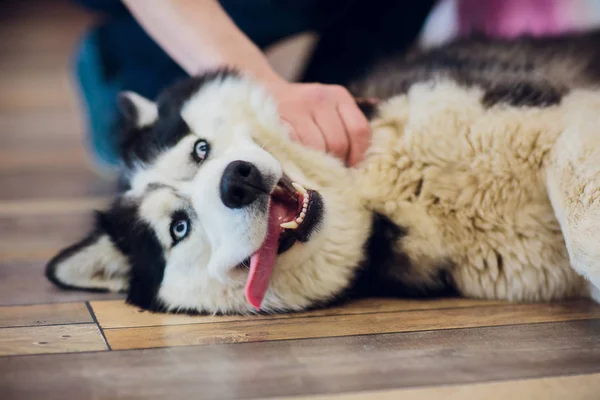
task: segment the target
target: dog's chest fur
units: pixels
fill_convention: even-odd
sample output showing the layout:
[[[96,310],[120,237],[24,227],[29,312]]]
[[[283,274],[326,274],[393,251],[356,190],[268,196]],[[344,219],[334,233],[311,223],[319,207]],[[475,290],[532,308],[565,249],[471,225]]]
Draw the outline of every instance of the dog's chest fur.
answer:
[[[487,108],[483,102],[484,92],[476,88],[465,88],[449,81],[414,85],[407,94],[394,98],[380,108],[379,116],[374,122],[374,141],[367,160],[358,173],[361,191],[367,207],[390,221],[393,228],[381,223],[374,225],[373,237],[394,238],[392,252],[381,258],[386,249],[379,245],[368,255],[378,266],[374,273],[385,277],[381,282],[392,282],[390,289],[432,295],[449,293],[454,289],[466,296],[508,298],[514,300],[546,300],[580,293],[583,283],[570,267],[561,232],[545,190],[544,163],[556,139],[562,131],[571,109],[576,108],[577,94],[571,95],[560,104],[547,107],[515,107],[503,104]]]

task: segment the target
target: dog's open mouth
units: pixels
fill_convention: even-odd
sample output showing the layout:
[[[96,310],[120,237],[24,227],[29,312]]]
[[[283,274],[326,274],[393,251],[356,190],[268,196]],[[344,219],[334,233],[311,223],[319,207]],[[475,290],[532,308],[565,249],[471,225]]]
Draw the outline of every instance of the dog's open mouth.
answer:
[[[250,258],[250,270],[245,289],[247,300],[255,307],[259,309],[268,288],[273,269],[278,255],[290,249],[296,241],[305,242],[309,240],[312,233],[317,229],[322,217],[323,207],[323,200],[317,191],[307,189],[292,181],[285,173],[270,196],[268,230],[266,237],[262,245]]]
[[[271,194],[271,208],[270,213],[275,213],[277,217],[277,221],[282,230],[279,237],[278,248],[278,254],[285,252],[298,240],[302,242],[308,241],[311,234],[320,220],[322,209],[322,203],[321,198],[318,192],[311,190],[307,190],[300,185],[292,181],[284,174],[282,178]]]

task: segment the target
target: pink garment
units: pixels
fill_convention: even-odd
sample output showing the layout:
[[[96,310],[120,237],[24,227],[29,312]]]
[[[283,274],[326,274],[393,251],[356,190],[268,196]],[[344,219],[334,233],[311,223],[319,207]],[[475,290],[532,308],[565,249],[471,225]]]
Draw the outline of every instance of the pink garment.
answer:
[[[458,35],[463,36],[475,32],[483,33],[489,36],[504,37],[510,38],[525,34],[540,36],[557,34],[584,29],[598,20],[598,12],[599,2],[587,0],[458,0],[457,8],[458,26]]]

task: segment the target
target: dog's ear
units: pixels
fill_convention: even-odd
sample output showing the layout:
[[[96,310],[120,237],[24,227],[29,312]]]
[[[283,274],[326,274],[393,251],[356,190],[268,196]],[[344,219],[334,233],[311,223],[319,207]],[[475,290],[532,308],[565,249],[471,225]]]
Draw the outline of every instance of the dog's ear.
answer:
[[[144,161],[148,156],[147,152],[148,148],[147,144],[151,142],[149,136],[152,129],[158,118],[158,109],[155,103],[133,92],[121,92],[117,98],[117,102],[120,112],[120,117],[117,130],[118,134],[116,141],[119,145],[119,156],[124,165],[128,169],[132,169],[138,160]]]
[[[49,262],[46,268],[46,277],[54,284],[64,289],[73,289],[95,291],[111,291],[116,292],[125,291],[128,287],[130,267],[128,259],[115,244],[110,232],[108,215],[104,213],[98,213],[96,227],[93,232],[80,241],[64,249]]]
[[[155,103],[133,92],[125,91],[118,94],[117,102],[122,118],[130,128],[142,128],[153,124],[158,119],[158,109]]]

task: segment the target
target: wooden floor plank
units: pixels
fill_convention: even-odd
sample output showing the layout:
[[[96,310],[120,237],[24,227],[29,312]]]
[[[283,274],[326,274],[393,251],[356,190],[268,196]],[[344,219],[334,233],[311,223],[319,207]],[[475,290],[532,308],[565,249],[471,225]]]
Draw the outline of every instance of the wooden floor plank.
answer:
[[[87,202],[80,204],[76,201],[68,201],[63,204],[57,200],[53,204],[42,202],[34,202],[29,207],[36,207],[45,208],[47,212],[36,212],[28,208],[27,202],[8,204],[0,201],[0,274],[6,264],[31,261],[43,264],[47,262],[62,249],[80,240],[92,230],[94,224],[93,203]],[[71,212],[66,208],[71,206]]]
[[[0,93],[0,107],[6,110],[14,110],[43,108],[60,110],[74,105],[73,69],[70,63],[78,41],[91,21],[91,17],[80,9],[67,2],[53,1],[51,8],[42,2],[29,1],[3,1],[0,14],[2,29],[2,37],[11,39],[0,41],[0,51],[4,59],[11,57],[16,68],[4,68],[0,82],[2,89]],[[18,55],[23,53],[36,54],[52,53],[57,57],[52,65],[46,65],[47,72],[28,73],[27,67],[32,68],[32,64],[27,65]],[[37,66],[38,61],[41,57],[36,59],[33,67]],[[30,14],[38,9],[38,14]],[[13,60],[20,60],[20,65]]]
[[[47,259],[41,259],[40,261],[14,262],[0,261],[0,306],[64,302],[85,301],[99,299],[112,299],[124,297],[122,294],[112,293],[97,293],[81,291],[68,291],[58,289],[47,280],[44,275],[44,270]]]
[[[494,400],[519,399],[528,400],[533,399],[556,400],[598,400],[600,391],[600,374],[568,376],[526,380],[494,382],[481,384],[445,386],[433,388],[378,391],[335,395],[288,397],[273,398],[273,400],[397,400],[429,400],[433,399],[456,400]]]
[[[20,171],[28,169],[50,169],[55,168],[60,169],[71,168],[69,169],[87,168],[89,164],[87,159],[81,152],[77,151],[65,152],[61,154],[53,153],[48,153],[48,151],[28,151],[25,153],[18,153],[10,152],[0,149],[0,172],[5,172]]]
[[[9,327],[43,326],[46,325],[63,325],[81,323],[90,323],[94,322],[90,313],[85,303],[59,303],[55,304],[43,304],[23,306],[0,307],[0,328]]]
[[[74,104],[71,97],[56,96],[56,93],[63,90],[75,91],[72,81],[73,75],[70,71],[51,72],[32,75],[26,73],[26,71],[14,71],[11,73],[6,72],[0,78],[0,82],[3,92],[0,96],[0,108],[5,111],[19,112],[20,111],[42,109],[59,111],[65,109],[73,108]]]
[[[0,385],[11,399],[42,398],[46,399],[91,398],[190,399],[262,398],[394,389],[546,377],[564,375],[600,373],[600,319],[560,323],[524,325],[320,339],[189,347],[63,355],[0,358]]]
[[[55,255],[60,248],[53,245],[49,246],[28,247],[26,244],[7,249],[0,249],[0,260],[4,263],[12,264],[17,263],[25,263],[29,262],[44,263],[51,259]]]
[[[0,261],[9,259],[8,254],[17,254],[22,253],[24,260],[31,253],[35,254],[41,250],[45,250],[53,255],[63,248],[81,239],[92,229],[94,217],[91,209],[81,212],[74,211],[71,213],[18,215],[12,216],[0,214]]]
[[[368,299],[357,301],[338,307],[329,308],[302,313],[281,314],[273,316],[258,315],[254,316],[242,316],[238,315],[224,316],[194,316],[146,312],[119,300],[111,301],[98,301],[90,302],[100,325],[104,328],[122,328],[212,323],[219,323],[237,321],[253,321],[325,316],[364,314],[369,313],[435,309],[462,308],[480,306],[501,305],[506,303],[496,301],[474,300],[457,298],[455,299],[410,300],[398,299]]]
[[[102,209],[110,202],[109,197],[73,197],[66,199],[51,199],[53,198],[0,201],[0,217],[6,217],[17,218],[23,216],[50,217],[56,215],[64,216],[65,215],[72,215],[73,218],[80,217],[88,219],[91,215],[93,210]]]
[[[82,154],[86,152],[84,136],[83,134],[85,129],[81,113],[77,110],[66,109],[59,111],[13,112],[8,112],[0,108],[0,147],[5,151],[17,151],[23,153],[45,151],[50,154],[62,151],[67,153],[72,151]],[[33,113],[35,117],[31,118]]]
[[[0,13],[0,20],[3,24],[3,32],[10,36],[12,40],[2,41],[2,48],[12,47],[38,50],[39,52],[56,50],[57,47],[63,49],[62,54],[69,54],[70,49],[76,42],[83,30],[91,24],[91,14],[85,12],[81,7],[77,7],[67,1],[54,1],[52,7],[48,7],[46,0],[32,0],[24,1],[14,0],[2,2],[2,13]],[[63,60],[66,69],[69,59]]]
[[[16,200],[24,198],[64,198],[94,196],[107,196],[113,194],[115,190],[115,181],[105,180],[89,169],[63,169],[58,168],[51,171],[40,170],[34,171],[23,170],[0,173],[0,186],[2,190],[0,194],[0,200]]]
[[[596,378],[553,378],[536,381],[510,381],[517,379],[600,373],[600,324],[598,307],[583,303],[564,305],[503,305],[462,300],[422,302],[371,300],[336,309],[273,317],[192,317],[143,313],[118,301],[93,301],[93,310],[119,348],[235,342],[230,344],[118,351],[109,351],[83,300],[115,298],[121,295],[56,290],[43,276],[44,264],[59,249],[80,237],[91,225],[91,209],[103,207],[114,192],[114,178],[103,178],[90,160],[84,118],[70,63],[75,46],[93,19],[65,1],[15,0],[1,3],[0,36],[11,38],[0,43],[0,155],[0,305],[54,303],[0,308],[0,355],[0,398],[191,398],[251,398],[359,392],[372,391],[402,398],[467,398],[470,392],[473,398],[550,398],[586,396]],[[465,384],[509,380],[472,387]],[[75,352],[71,354],[37,354]]]
[[[91,324],[59,325],[13,328],[0,328],[0,356],[29,354],[62,353],[98,351],[107,350],[104,340],[96,324],[90,323]]]
[[[109,329],[103,330],[112,349],[133,349],[225,343],[235,343],[344,336],[384,333],[390,333],[445,329],[564,321],[596,318],[600,318],[600,306],[589,301],[578,301],[567,303],[498,306],[381,313],[280,319],[275,316],[267,319],[183,325]]]

